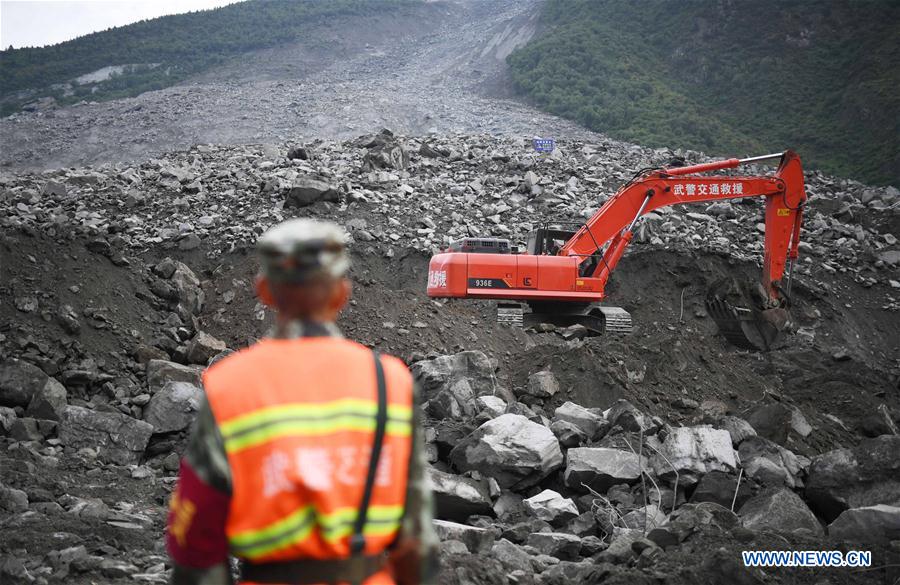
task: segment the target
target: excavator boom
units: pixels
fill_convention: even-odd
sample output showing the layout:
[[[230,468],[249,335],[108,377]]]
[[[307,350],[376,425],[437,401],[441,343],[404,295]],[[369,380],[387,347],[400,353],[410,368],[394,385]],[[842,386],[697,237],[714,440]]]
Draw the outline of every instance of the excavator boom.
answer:
[[[451,251],[433,256],[429,268],[428,295],[434,297],[477,298],[527,302],[534,309],[539,308],[542,317],[561,315],[592,315],[601,320],[611,311],[593,306],[605,297],[605,286],[633,237],[633,228],[642,216],[657,209],[673,205],[757,197],[765,198],[765,250],[761,283],[766,296],[762,310],[785,309],[788,294],[782,284],[786,266],[797,258],[803,209],[806,199],[800,158],[791,150],[780,154],[746,159],[730,159],[697,165],[644,171],[619,189],[597,212],[574,232],[557,229],[539,229],[530,237],[527,253],[513,254],[506,243],[505,253],[492,253],[502,247],[503,240],[471,239],[467,245],[451,244]],[[744,164],[775,157],[782,158],[777,170],[772,176],[699,176],[700,173],[739,167]],[[728,334],[726,320],[745,320],[746,315],[736,318],[729,313],[729,308],[711,300],[708,306],[724,334],[734,342],[740,336]],[[766,349],[774,339],[768,333],[741,345]]]

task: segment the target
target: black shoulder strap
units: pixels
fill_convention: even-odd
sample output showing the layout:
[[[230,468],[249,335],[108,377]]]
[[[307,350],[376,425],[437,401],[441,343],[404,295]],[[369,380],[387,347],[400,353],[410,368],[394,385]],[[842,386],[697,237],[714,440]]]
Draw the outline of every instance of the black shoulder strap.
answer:
[[[376,477],[378,465],[383,444],[387,420],[387,391],[383,367],[380,356],[377,352],[373,351],[377,385],[377,396],[378,404],[376,418],[376,428],[364,490],[358,513],[353,529],[353,533],[350,540],[351,555],[357,555],[364,551],[365,545],[364,529]]]

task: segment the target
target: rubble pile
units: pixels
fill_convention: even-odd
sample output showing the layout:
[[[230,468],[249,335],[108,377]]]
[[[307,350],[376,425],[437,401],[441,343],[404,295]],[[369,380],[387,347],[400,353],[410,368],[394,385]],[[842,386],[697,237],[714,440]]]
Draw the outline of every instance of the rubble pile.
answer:
[[[165,582],[168,565],[160,537],[185,438],[202,399],[202,369],[262,334],[269,315],[252,299],[253,243],[266,228],[291,216],[325,217],[347,226],[355,256],[352,276],[359,293],[341,323],[349,335],[404,356],[419,381],[444,562],[443,583],[586,583],[606,578],[727,582],[737,570],[748,583],[762,582],[757,574],[715,558],[769,545],[773,534],[789,548],[808,549],[822,540],[872,547],[888,565],[900,521],[900,493],[896,343],[900,250],[896,237],[900,193],[810,172],[803,250],[795,275],[800,328],[791,338],[794,348],[764,356],[730,349],[706,327],[698,290],[683,296],[709,269],[753,272],[762,255],[762,202],[727,202],[658,210],[641,222],[617,284],[624,307],[634,307],[641,324],[630,338],[593,338],[548,326],[527,333],[496,324],[489,310],[428,300],[424,295],[426,257],[460,236],[491,235],[522,243],[527,232],[548,218],[581,222],[637,170],[683,156],[695,163],[707,160],[701,153],[646,149],[609,140],[561,141],[552,155],[537,155],[526,138],[467,135],[408,137],[385,131],[355,139],[266,146],[200,146],[137,164],[111,164],[34,173],[0,173],[0,246],[5,270],[0,289],[0,460],[0,531],[9,536],[1,546],[0,578],[29,583],[112,581]],[[48,529],[59,535],[50,540],[35,537]]]

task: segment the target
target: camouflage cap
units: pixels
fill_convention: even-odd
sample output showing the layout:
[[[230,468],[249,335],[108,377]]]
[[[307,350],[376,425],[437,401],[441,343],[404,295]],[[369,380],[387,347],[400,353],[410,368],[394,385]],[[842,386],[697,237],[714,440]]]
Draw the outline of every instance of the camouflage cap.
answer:
[[[272,281],[300,284],[306,283],[321,277],[339,278],[345,275],[349,267],[349,260],[346,249],[346,234],[343,229],[334,223],[307,219],[292,219],[277,225],[265,232],[258,240],[257,247],[262,273]]]

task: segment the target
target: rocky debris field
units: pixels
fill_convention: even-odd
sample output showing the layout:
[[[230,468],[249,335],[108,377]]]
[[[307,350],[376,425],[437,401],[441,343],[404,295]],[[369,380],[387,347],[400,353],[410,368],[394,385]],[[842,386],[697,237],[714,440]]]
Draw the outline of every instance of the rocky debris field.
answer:
[[[663,165],[676,156],[704,162],[702,153],[647,149],[603,139],[561,141],[553,155],[535,155],[526,137],[449,134],[408,137],[386,131],[343,141],[321,140],[274,145],[201,146],[143,161],[0,175],[0,581],[18,583],[164,582],[169,568],[162,541],[166,505],[199,397],[203,367],[263,335],[272,317],[253,297],[254,241],[267,227],[292,216],[328,218],[345,225],[351,236],[355,297],[339,323],[348,336],[404,358],[421,381],[443,556],[442,584],[613,583],[895,583],[900,576],[900,388],[900,244],[900,192],[808,172],[809,203],[793,288],[796,329],[780,349],[753,354],[727,346],[704,311],[705,288],[725,277],[754,279],[762,257],[761,201],[677,207],[648,214],[612,280],[610,302],[632,312],[636,331],[627,337],[584,337],[583,331],[543,326],[529,332],[496,324],[493,303],[431,301],[424,295],[428,256],[459,236],[492,234],[521,244],[528,230],[549,219],[581,222],[640,168]],[[872,550],[873,568],[745,569],[740,550]]]

